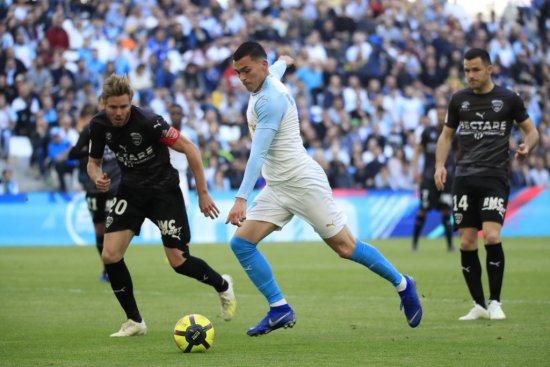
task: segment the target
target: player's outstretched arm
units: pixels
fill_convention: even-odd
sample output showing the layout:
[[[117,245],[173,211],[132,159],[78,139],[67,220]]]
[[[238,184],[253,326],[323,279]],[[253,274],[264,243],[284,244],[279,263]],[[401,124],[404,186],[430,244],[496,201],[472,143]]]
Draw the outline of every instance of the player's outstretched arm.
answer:
[[[447,172],[445,167],[445,163],[451,147],[452,141],[455,132],[456,131],[446,126],[445,126],[439,137],[437,142],[436,155],[436,170],[434,176],[435,184],[438,190],[443,190],[447,179]]]

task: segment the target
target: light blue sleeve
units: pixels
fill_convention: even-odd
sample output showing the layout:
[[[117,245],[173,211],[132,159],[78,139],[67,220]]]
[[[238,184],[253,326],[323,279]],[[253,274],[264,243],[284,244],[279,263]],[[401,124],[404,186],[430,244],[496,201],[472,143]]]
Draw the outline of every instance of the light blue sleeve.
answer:
[[[286,62],[281,60],[278,60],[269,67],[269,73],[276,77],[276,78],[280,80],[284,74],[286,70],[287,66]]]
[[[245,170],[244,176],[236,197],[247,199],[252,191],[261,172],[262,167],[273,140],[280,126],[282,119],[287,108],[287,101],[283,93],[276,93],[270,99],[269,95],[262,96],[256,103],[254,107],[258,116],[258,120],[251,147],[251,152]]]

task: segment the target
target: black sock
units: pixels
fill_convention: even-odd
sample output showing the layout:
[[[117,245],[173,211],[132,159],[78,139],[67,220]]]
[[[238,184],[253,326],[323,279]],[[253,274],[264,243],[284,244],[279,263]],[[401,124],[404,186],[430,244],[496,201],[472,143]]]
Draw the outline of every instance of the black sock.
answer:
[[[96,235],[96,247],[101,258],[102,255],[103,245],[104,236],[102,236]],[[106,272],[106,269],[104,264],[104,272]]]
[[[452,249],[453,245],[452,244],[452,228],[449,214],[443,214],[442,217],[442,222],[444,227],[444,231],[447,242],[447,247],[448,249]]]
[[[483,289],[481,280],[481,276],[482,272],[481,265],[478,255],[478,250],[470,251],[461,250],[461,262],[463,275],[471,295],[474,301],[481,306],[486,307]]]
[[[222,292],[228,290],[228,285],[222,277],[203,260],[197,257],[189,256],[183,264],[173,269],[178,273],[193,278],[203,283],[210,285],[215,288],[217,292]]]
[[[421,216],[418,213],[415,220],[413,235],[413,249],[416,249],[417,247],[418,240],[422,229],[425,223],[426,217],[425,215]]]
[[[497,244],[485,245],[487,254],[486,261],[486,265],[488,276],[490,295],[489,299],[493,300],[500,301],[500,296],[502,287],[504,270],[505,264],[505,258],[501,242]]]
[[[113,264],[106,264],[105,266],[110,282],[112,288],[115,295],[126,314],[127,318],[140,323],[142,320],[133,293],[133,286],[131,277],[123,259],[118,262]]]

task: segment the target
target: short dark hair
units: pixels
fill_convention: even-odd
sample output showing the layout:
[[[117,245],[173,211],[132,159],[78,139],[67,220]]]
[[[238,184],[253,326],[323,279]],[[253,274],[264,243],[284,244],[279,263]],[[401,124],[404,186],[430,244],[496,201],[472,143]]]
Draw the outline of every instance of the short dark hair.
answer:
[[[476,58],[481,58],[482,62],[486,65],[490,65],[491,61],[489,53],[485,50],[480,48],[472,48],[467,51],[464,55],[464,59],[467,60],[472,60]]]
[[[183,114],[184,112],[182,106],[177,103],[174,103],[170,105],[169,111],[172,111],[170,110],[176,109],[178,112]]]
[[[267,54],[265,50],[258,42],[248,41],[241,44],[234,53],[232,58],[234,61],[238,61],[244,57],[249,56],[254,60],[261,59],[267,59]]]

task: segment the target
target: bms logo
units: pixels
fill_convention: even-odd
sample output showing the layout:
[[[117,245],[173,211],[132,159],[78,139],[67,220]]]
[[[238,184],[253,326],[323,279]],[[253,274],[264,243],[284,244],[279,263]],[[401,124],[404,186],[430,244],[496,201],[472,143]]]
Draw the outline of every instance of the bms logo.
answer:
[[[80,193],[74,195],[69,203],[68,203],[65,214],[65,224],[68,232],[73,242],[80,246],[95,243],[93,226],[84,193]]]
[[[484,200],[483,205],[481,210],[496,211],[498,211],[499,214],[503,219],[505,214],[506,209],[504,207],[504,199],[496,197],[485,197]]]

